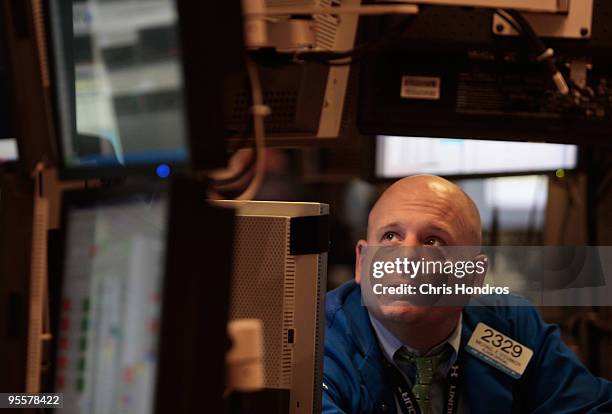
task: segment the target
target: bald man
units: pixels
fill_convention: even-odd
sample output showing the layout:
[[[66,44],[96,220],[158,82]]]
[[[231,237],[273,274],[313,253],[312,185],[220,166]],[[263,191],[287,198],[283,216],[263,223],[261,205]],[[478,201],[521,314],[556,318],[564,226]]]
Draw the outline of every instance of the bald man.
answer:
[[[589,373],[560,339],[558,328],[543,322],[534,308],[520,298],[501,295],[472,299],[468,306],[424,306],[396,297],[384,300],[374,294],[368,266],[371,254],[366,250],[387,248],[421,252],[430,247],[442,250],[460,249],[472,259],[486,264],[486,257],[480,252],[481,228],[479,212],[473,201],[455,184],[436,176],[414,176],[400,180],[389,187],[372,208],[368,219],[367,239],[357,242],[355,279],[328,293],[326,305],[326,326],[323,391],[323,413],[394,413],[413,414],[446,413],[450,414],[507,413],[563,413],[612,412],[612,384]],[[511,345],[507,360],[493,361],[467,344],[473,336]],[[483,274],[475,274],[476,284],[482,284]],[[518,374],[518,365],[523,365],[524,371]]]

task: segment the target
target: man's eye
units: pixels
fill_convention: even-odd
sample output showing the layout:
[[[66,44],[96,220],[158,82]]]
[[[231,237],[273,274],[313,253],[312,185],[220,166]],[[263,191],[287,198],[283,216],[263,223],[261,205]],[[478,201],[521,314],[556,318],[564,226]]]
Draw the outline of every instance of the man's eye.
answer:
[[[387,241],[393,241],[398,239],[398,237],[397,233],[393,232],[387,232],[383,234],[382,240]]]
[[[435,237],[427,237],[429,238],[425,239],[424,244],[428,246],[442,246],[443,244],[443,243],[439,238]]]

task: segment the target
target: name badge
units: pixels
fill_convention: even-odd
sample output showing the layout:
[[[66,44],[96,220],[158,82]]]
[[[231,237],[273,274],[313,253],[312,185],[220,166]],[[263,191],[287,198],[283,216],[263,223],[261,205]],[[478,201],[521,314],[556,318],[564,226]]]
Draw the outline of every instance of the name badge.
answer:
[[[479,323],[471,336],[466,348],[469,353],[485,362],[506,373],[516,379],[521,377],[533,355],[533,351],[525,346],[483,323]]]

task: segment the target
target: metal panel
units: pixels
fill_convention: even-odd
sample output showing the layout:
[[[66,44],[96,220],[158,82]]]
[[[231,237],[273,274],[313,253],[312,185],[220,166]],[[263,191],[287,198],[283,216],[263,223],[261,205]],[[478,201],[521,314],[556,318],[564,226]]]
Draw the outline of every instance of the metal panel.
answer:
[[[317,136],[320,138],[337,138],[340,132],[343,112],[350,71],[350,66],[330,67],[330,68]],[[333,45],[334,50],[348,50],[353,47],[357,30],[358,15],[344,15],[338,22]],[[353,6],[361,4],[361,0],[342,0],[341,6]]]
[[[549,12],[554,13],[561,12],[565,12],[567,7],[567,1],[559,0],[539,0],[535,1],[531,0],[418,0],[410,1],[399,1],[405,3],[427,4],[434,5],[444,5],[466,7],[501,8],[517,9],[520,10],[539,12]]]
[[[288,255],[289,239],[289,219],[285,217],[266,217],[238,216],[236,224],[230,310],[230,319],[262,319],[264,336],[264,387],[269,388],[289,389],[291,385],[293,347],[287,343],[285,336],[288,329],[294,329],[295,259]]]
[[[593,6],[593,0],[572,0],[569,4],[569,10],[567,14],[558,14],[524,13],[525,19],[530,23],[538,35],[544,37],[549,37],[586,39],[591,37],[592,28]],[[518,34],[505,20],[495,14],[493,20],[492,29],[495,34],[506,36],[517,36]]]
[[[316,203],[251,202],[221,201],[219,205],[236,208],[237,213],[230,312],[230,318],[255,318],[263,320],[264,334],[264,382],[267,389],[290,389],[289,414],[316,413],[320,411],[324,323],[324,300],[326,281],[326,254],[289,255],[291,217],[329,214],[329,205]]]

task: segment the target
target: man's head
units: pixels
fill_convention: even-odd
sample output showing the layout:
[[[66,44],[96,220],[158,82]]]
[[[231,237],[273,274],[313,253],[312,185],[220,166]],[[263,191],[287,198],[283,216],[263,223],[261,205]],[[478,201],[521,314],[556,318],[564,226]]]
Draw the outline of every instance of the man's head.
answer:
[[[456,185],[442,178],[435,176],[420,175],[405,178],[396,182],[387,189],[378,200],[370,212],[368,223],[367,240],[360,240],[356,247],[356,282],[361,283],[362,262],[364,258],[364,247],[369,246],[391,246],[412,247],[435,246],[472,246],[473,258],[480,253],[481,237],[480,215],[476,206],[467,194]],[[370,312],[381,321],[415,323],[434,323],[451,315],[456,315],[461,308],[439,308],[417,307],[405,302],[369,306]]]

